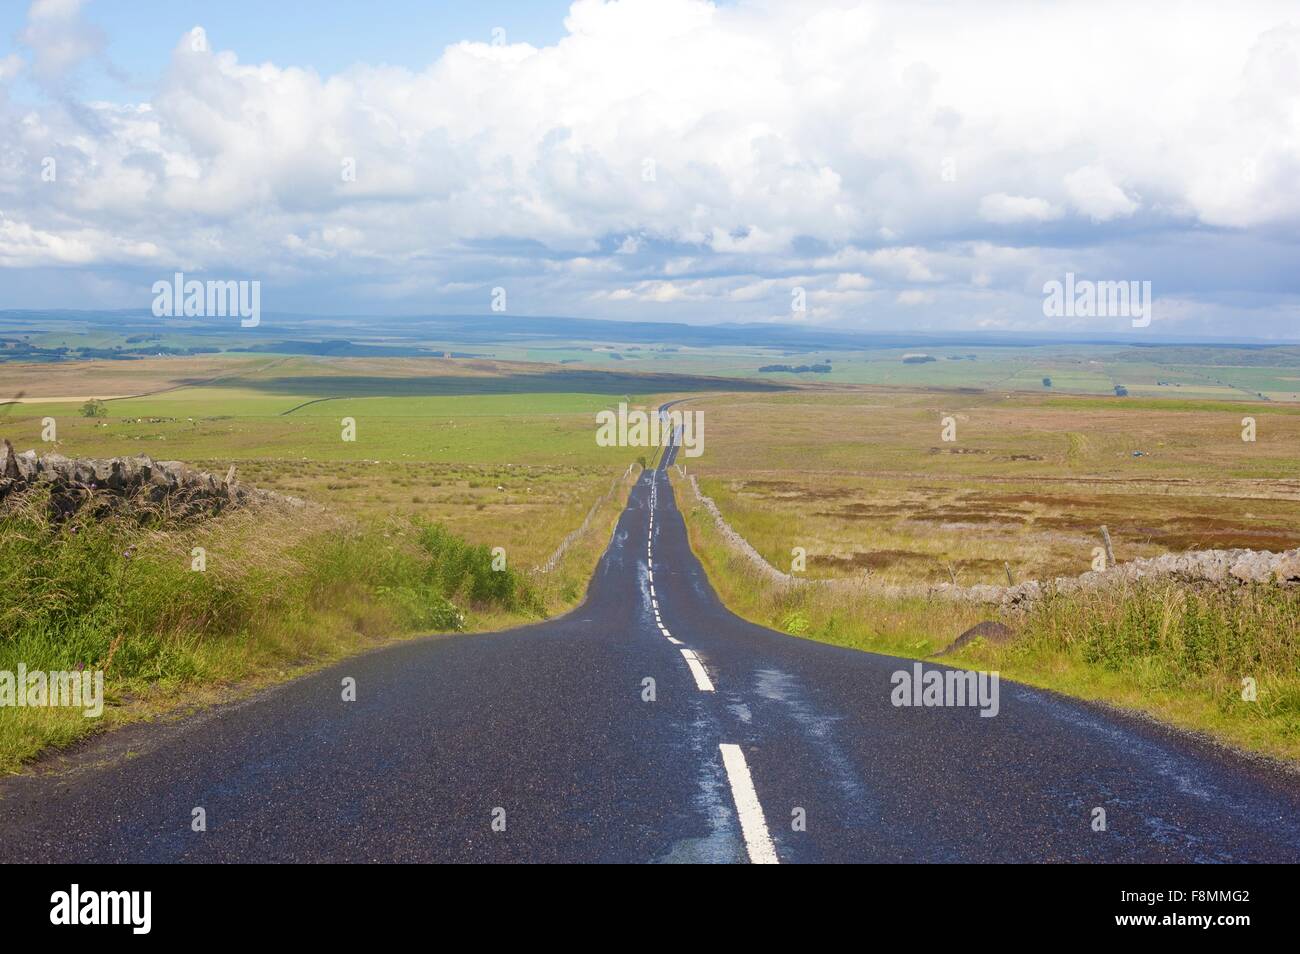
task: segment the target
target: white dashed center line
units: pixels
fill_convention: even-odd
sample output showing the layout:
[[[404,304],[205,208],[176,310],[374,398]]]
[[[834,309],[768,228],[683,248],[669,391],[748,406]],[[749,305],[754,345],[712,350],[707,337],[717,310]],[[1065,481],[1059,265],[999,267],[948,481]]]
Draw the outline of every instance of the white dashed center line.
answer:
[[[649,583],[649,591],[656,624],[666,639],[674,646],[682,647],[680,651],[690,670],[700,691],[714,692],[715,688],[705,668],[694,651],[685,647],[681,641],[673,637],[667,627],[663,624],[654,583],[652,539],[653,535],[654,510],[657,494],[656,485],[652,482],[650,502],[649,529],[647,535],[647,563]]]
[[[724,743],[719,746],[736,807],[747,851],[751,862],[757,864],[778,864],[779,860],[764,819],[762,809],[753,786],[749,770],[743,753],[738,745]]]

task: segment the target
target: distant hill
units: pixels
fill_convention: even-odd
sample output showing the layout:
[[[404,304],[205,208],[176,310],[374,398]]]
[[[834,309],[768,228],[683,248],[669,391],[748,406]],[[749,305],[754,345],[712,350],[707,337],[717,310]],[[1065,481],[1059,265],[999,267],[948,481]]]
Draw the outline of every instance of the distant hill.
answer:
[[[681,347],[761,347],[795,352],[860,350],[880,348],[1000,346],[1015,347],[1057,344],[1125,345],[1134,348],[1134,360],[1143,360],[1147,349],[1190,348],[1184,359],[1192,364],[1204,345],[1236,353],[1257,352],[1242,364],[1274,363],[1258,356],[1283,346],[1300,355],[1300,343],[1221,340],[1200,342],[1153,338],[1139,343],[1123,335],[1035,335],[989,332],[855,332],[841,329],[767,323],[723,323],[706,325],[543,316],[510,316],[494,314],[399,316],[321,316],[265,312],[258,327],[241,328],[230,318],[157,318],[149,311],[0,310],[0,337],[18,341],[24,333],[109,331],[136,339],[136,345],[161,332],[193,338],[225,339],[227,348],[283,352],[415,356],[444,348],[422,349],[416,342],[434,341],[475,346],[573,341]],[[284,346],[285,342],[315,342],[311,351]],[[162,349],[145,345],[129,350],[154,353]],[[1294,364],[1294,353],[1277,363]]]

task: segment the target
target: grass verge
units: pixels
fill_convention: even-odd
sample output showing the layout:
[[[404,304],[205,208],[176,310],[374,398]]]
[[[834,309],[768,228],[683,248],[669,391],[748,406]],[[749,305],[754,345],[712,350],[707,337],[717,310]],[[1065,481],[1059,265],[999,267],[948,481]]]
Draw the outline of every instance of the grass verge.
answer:
[[[572,609],[585,599],[586,590],[613,534],[615,526],[625,507],[629,494],[644,467],[638,463],[613,481],[605,494],[596,501],[585,522],[587,526],[566,548],[556,567],[548,573],[535,570],[528,575],[548,613],[552,615]]]

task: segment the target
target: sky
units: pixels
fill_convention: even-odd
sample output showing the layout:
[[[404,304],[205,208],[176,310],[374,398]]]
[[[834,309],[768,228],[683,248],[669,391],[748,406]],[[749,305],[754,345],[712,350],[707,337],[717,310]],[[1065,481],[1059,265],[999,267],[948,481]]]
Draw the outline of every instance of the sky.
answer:
[[[940,2],[621,0],[452,4],[402,1],[0,0],[0,308],[149,308],[154,282],[172,277],[260,281],[263,311],[343,314],[509,314],[700,322],[790,322],[849,330],[996,331],[1300,339],[1300,10],[1294,3]],[[1147,326],[1116,313],[1048,314],[1044,287],[1070,274],[1079,282],[1150,282],[1153,319]]]

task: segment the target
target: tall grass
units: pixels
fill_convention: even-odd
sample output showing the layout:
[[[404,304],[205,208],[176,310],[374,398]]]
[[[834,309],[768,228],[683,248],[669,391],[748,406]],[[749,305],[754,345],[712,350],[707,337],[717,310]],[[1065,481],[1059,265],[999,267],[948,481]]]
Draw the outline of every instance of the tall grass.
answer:
[[[507,620],[538,617],[545,611],[532,583],[512,570],[493,571],[489,548],[469,545],[434,523],[412,522],[365,526],[338,519],[319,509],[267,504],[188,524],[157,513],[140,512],[96,518],[85,513],[63,524],[49,523],[45,502],[34,492],[0,509],[0,670],[15,671],[20,662],[30,670],[104,669],[107,700],[118,707],[143,700],[162,705],[189,697],[194,689],[251,680],[343,655],[375,639],[408,633],[465,629],[468,615]],[[10,769],[49,742],[67,741],[94,727],[76,711],[0,709],[0,769]],[[195,547],[206,551],[206,570],[193,570]]]
[[[1141,581],[1134,585],[1045,598],[1026,616],[1024,646],[1030,649],[1048,649],[1076,654],[1086,663],[1117,671],[1131,667],[1135,661],[1157,660],[1172,686],[1187,678],[1216,677],[1236,682],[1247,676],[1296,674],[1300,661],[1300,590],[1268,583],[1211,585],[1192,585],[1157,579]]]
[[[1003,647],[976,647],[967,656],[977,665],[998,666],[1029,681],[1079,695],[1138,708],[1184,726],[1209,732],[1238,745],[1289,758],[1300,758],[1300,590],[1271,583],[1188,584],[1157,579],[1126,586],[1048,597],[1020,617],[1021,637]]]

